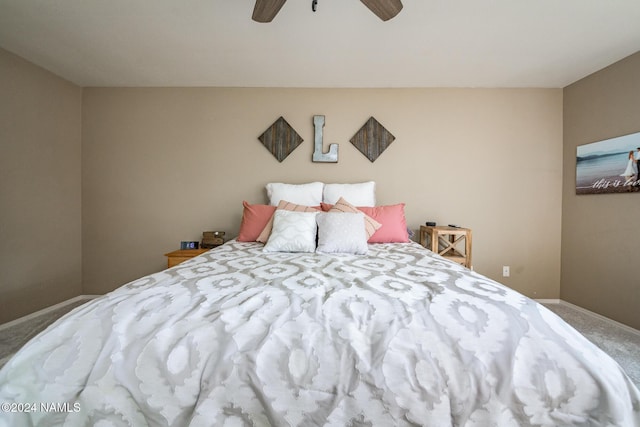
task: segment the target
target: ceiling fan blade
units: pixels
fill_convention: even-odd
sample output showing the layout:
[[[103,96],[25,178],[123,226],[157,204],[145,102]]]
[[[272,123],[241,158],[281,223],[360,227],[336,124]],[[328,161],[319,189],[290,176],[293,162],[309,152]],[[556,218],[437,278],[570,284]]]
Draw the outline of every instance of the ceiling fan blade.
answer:
[[[271,22],[280,10],[286,1],[287,0],[256,0],[252,17],[253,21],[264,23]]]
[[[401,0],[360,0],[366,6],[376,15],[384,21],[386,21],[394,17],[402,10],[403,6]]]

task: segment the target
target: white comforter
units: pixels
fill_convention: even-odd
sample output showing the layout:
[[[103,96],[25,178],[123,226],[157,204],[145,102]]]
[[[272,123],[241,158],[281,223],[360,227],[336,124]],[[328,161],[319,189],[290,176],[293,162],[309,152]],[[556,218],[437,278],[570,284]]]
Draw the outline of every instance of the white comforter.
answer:
[[[259,244],[230,242],[186,263],[130,283],[73,311],[30,342],[0,372],[0,426],[214,426],[640,426],[640,393],[613,360],[547,309],[508,288],[441,258],[413,243],[371,245],[367,256],[277,253],[264,254]]]

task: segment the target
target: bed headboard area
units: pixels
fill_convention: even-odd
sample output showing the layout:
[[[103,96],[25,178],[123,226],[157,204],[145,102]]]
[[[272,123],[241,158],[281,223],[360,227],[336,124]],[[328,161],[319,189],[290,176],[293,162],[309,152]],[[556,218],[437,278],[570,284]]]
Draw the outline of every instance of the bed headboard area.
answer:
[[[239,234],[244,204],[268,204],[268,183],[300,184],[317,182],[340,184],[375,182],[376,205],[405,204],[406,226],[415,231],[428,220],[444,225],[454,223],[474,230],[474,269],[498,279],[503,265],[510,265],[512,273],[505,283],[533,298],[559,298],[562,170],[562,89],[295,89],[261,88],[85,88],[83,94],[83,121],[82,144],[83,285],[85,294],[102,294],[140,276],[161,270],[165,264],[164,253],[178,248],[181,240],[199,240],[204,230],[224,230],[228,238]],[[259,139],[281,116],[299,136],[299,143],[281,160]],[[337,162],[313,161],[319,115],[324,116],[321,153],[330,154],[332,143],[338,146]],[[371,136],[382,128],[387,129],[394,144],[376,145],[374,160],[364,154],[370,141],[382,141],[382,137]],[[288,135],[285,128],[277,136]]]

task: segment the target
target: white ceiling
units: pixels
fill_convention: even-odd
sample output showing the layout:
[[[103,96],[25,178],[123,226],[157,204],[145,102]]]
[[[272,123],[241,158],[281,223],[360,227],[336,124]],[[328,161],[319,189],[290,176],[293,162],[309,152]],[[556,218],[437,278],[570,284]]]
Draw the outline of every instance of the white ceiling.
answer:
[[[404,8],[394,19],[383,23],[358,0],[318,0],[318,12],[311,11],[311,0],[289,0],[271,24],[260,24],[251,20],[254,0],[0,0],[0,46],[81,86],[222,86],[263,87],[563,87],[612,63],[640,50],[640,0],[403,0]]]

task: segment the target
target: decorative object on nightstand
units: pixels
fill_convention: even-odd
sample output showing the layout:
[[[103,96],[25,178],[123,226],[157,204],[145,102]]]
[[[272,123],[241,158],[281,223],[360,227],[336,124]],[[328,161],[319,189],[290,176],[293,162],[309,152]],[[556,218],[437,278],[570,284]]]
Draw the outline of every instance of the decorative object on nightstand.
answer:
[[[225,231],[204,231],[203,234],[201,245],[202,248],[213,248],[221,245],[224,243],[224,239]]]
[[[181,263],[206,252],[211,249],[205,248],[200,249],[190,249],[178,250],[164,254],[167,258],[167,268],[170,268]]]
[[[471,258],[472,238],[472,233],[470,229],[451,225],[449,226],[420,226],[420,244],[426,248],[450,260],[461,264],[468,268],[472,266]]]

